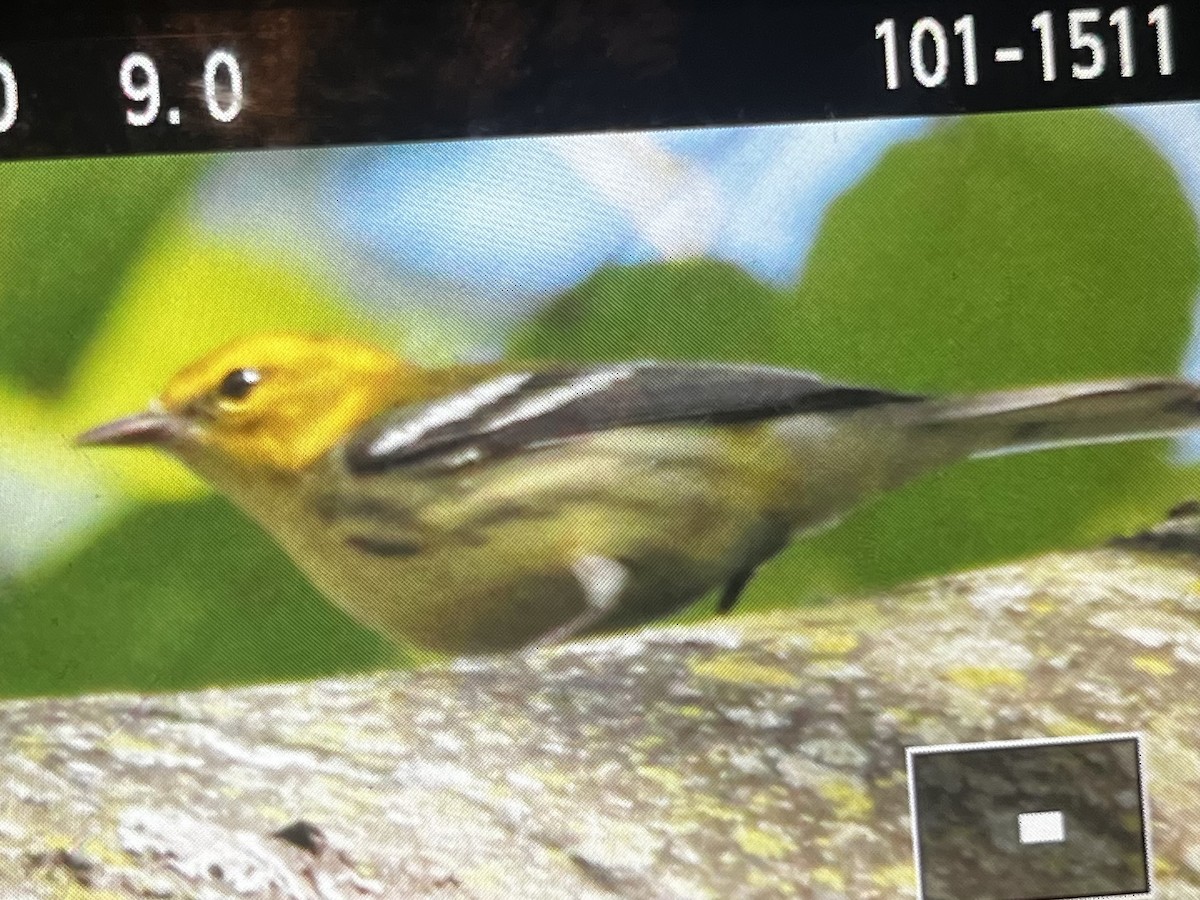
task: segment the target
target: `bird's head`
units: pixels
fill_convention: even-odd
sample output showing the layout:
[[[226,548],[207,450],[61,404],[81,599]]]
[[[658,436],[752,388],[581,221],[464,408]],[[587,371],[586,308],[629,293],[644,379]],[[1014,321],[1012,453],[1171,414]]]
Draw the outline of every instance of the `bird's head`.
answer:
[[[148,410],[98,426],[78,436],[77,443],[89,446],[150,446],[172,453],[203,475],[221,482],[227,473],[286,474],[302,470],[336,444],[342,437],[392,403],[421,372],[392,354],[367,344],[340,338],[282,333],[252,336],[220,348],[178,372]]]

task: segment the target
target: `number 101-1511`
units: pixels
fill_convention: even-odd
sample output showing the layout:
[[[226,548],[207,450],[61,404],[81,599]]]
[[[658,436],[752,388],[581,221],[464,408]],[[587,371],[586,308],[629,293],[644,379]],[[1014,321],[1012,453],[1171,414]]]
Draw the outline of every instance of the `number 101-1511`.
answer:
[[[1102,76],[1110,67],[1110,53],[1115,42],[1115,61],[1121,77],[1132,78],[1137,70],[1134,47],[1136,26],[1153,29],[1156,41],[1158,74],[1165,76],[1175,73],[1175,62],[1169,5],[1163,4],[1150,11],[1143,26],[1127,5],[1106,15],[1098,8],[1071,9],[1066,13],[1065,29],[1069,48],[1076,56],[1070,67],[1071,78],[1089,80]],[[908,63],[913,79],[922,87],[933,88],[945,85],[950,71],[952,39],[945,26],[935,17],[922,17],[914,23],[908,36]],[[1030,29],[1037,35],[1042,77],[1045,82],[1055,81],[1059,74],[1056,59],[1059,24],[1051,11],[1043,11],[1032,17]],[[979,79],[980,57],[976,35],[975,16],[968,14],[953,21],[952,31],[961,47],[961,70],[965,85],[976,85]],[[896,19],[888,18],[876,24],[875,37],[883,43],[886,88],[893,91],[901,86],[902,64]],[[1024,58],[1024,49],[1019,43],[1013,46],[996,47],[990,55],[998,63],[1021,63]]]

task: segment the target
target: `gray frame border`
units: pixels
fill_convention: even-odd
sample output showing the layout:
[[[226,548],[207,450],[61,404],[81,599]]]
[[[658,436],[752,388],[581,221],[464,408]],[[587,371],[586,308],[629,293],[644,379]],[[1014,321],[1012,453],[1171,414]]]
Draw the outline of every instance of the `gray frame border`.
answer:
[[[1155,891],[1155,885],[1151,811],[1149,797],[1146,755],[1146,742],[1141,732],[1120,732],[1107,734],[986,741],[981,742],[909,746],[905,747],[906,773],[908,784],[909,810],[917,900],[925,900],[921,863],[916,790],[913,767],[914,757],[928,754],[1051,746],[1058,746],[1133,740],[1136,748],[1144,850],[1146,855],[1147,891],[1143,893],[1108,895],[1091,895],[1085,898],[1072,898],[1072,900],[1133,900],[1137,898],[1153,898]]]

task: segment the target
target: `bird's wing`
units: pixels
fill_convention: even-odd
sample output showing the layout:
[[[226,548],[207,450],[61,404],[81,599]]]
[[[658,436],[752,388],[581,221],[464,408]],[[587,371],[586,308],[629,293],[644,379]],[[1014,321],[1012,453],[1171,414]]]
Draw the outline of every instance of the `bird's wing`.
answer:
[[[369,474],[415,465],[449,466],[494,458],[604,430],[638,425],[698,422],[729,425],[796,413],[838,411],[925,399],[917,396],[823,381],[810,373],[776,367],[707,363],[635,362],[505,374],[430,402],[394,409],[362,427],[345,446],[345,461],[352,473]]]

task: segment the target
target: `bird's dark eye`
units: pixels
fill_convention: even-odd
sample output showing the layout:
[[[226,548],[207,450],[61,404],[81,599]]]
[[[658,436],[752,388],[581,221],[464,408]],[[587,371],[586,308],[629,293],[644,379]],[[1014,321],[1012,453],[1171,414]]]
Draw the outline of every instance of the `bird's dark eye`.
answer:
[[[245,368],[240,368],[231,371],[227,374],[219,385],[218,392],[222,398],[234,400],[244,399],[262,378],[261,373],[255,369]]]

